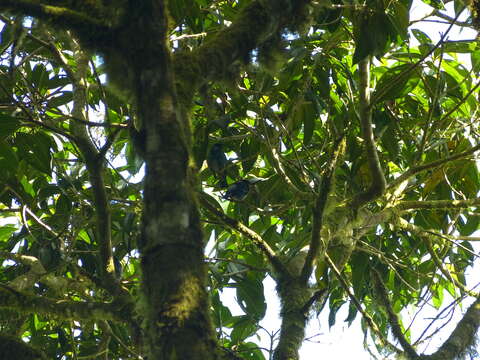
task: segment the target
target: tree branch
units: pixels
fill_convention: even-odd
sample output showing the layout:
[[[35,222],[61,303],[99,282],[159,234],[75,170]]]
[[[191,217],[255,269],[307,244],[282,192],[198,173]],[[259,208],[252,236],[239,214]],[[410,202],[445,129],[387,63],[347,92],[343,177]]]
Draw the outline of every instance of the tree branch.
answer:
[[[58,317],[61,319],[84,320],[96,320],[101,319],[125,322],[125,319],[119,315],[122,315],[121,308],[113,303],[104,303],[86,302],[68,301],[60,300],[58,301],[41,296],[26,294],[19,292],[8,286],[0,284],[0,308],[7,309],[11,309],[25,313],[34,313]]]
[[[441,12],[437,9],[433,9],[432,13],[428,16],[435,16],[443,19],[448,21],[448,23],[464,27],[468,27],[475,28],[475,27],[472,22],[459,21],[458,19],[458,15],[455,19]]]
[[[328,265],[334,273],[343,288],[354,305],[361,314],[365,321],[368,326],[379,339],[382,343],[383,346],[391,350],[400,355],[404,352],[397,348],[386,339],[385,338],[376,324],[372,318],[363,308],[360,302],[351,291],[350,286],[347,281],[340,272],[332,260],[326,252],[325,258]]]
[[[263,239],[260,235],[239,221],[228,216],[222,211],[210,203],[203,195],[199,197],[202,206],[224,224],[237,231],[252,241],[266,256],[275,271],[282,275],[289,275],[289,272],[286,267],[277,256],[274,251]]]
[[[96,32],[103,32],[108,30],[106,19],[110,19],[103,16],[105,14],[103,6],[99,7],[100,1],[89,1],[89,7],[85,6],[82,1],[69,1],[66,6],[58,6],[58,1],[51,1],[45,0],[41,2],[37,0],[3,0],[0,4],[0,9],[44,19],[57,24],[67,24],[71,28],[81,28],[90,27]]]
[[[432,246],[432,242],[439,238],[446,239],[444,240],[453,241],[449,236],[431,231],[425,230],[413,224],[412,224],[400,217],[391,218],[395,225],[402,229],[410,232],[417,235],[425,240],[427,249],[431,256],[439,271],[445,276],[447,280],[451,281],[456,286],[463,291],[471,296],[477,297],[479,294],[473,292],[467,288],[450,274],[447,269],[445,269],[441,260],[435,252]]]
[[[322,245],[321,231],[323,224],[323,217],[329,196],[332,190],[332,185],[334,181],[334,172],[335,172],[338,160],[345,151],[346,142],[343,136],[334,143],[332,159],[323,178],[319,193],[317,197],[313,211],[312,228],[312,232],[309,249],[301,272],[300,279],[302,283],[306,284],[312,273],[315,260],[319,255]],[[323,244],[324,250],[326,250],[326,244]]]
[[[115,276],[115,272],[111,236],[111,217],[105,185],[103,171],[104,173],[104,158],[100,157],[99,152],[92,142],[87,132],[85,125],[77,122],[71,122],[70,126],[76,143],[83,157],[88,170],[91,184],[96,212],[96,220],[98,240],[100,251],[100,259],[102,266],[101,276],[105,282],[105,286],[112,294],[127,293],[121,289]],[[88,55],[77,48],[74,55],[77,61],[77,68],[74,79],[73,86],[73,104],[72,115],[78,119],[86,119],[85,110],[87,107],[87,102],[86,98],[87,90],[85,79],[89,61]]]
[[[372,113],[370,99],[370,61],[369,58],[359,61],[359,73],[360,81],[359,90],[360,94],[359,105],[359,114],[362,131],[362,135],[366,152],[367,159],[372,179],[372,182],[368,190],[355,196],[352,202],[352,206],[355,210],[367,203],[379,197],[385,192],[386,186],[386,181],[380,164],[372,129]]]
[[[277,35],[288,26],[295,26],[299,19],[303,17],[304,9],[312,0],[297,0],[269,1],[256,0],[247,5],[232,24],[220,31],[209,39],[201,46],[190,53],[183,52],[176,55],[174,59],[176,75],[179,84],[185,84],[183,89],[179,89],[180,94],[191,94],[190,88],[196,88],[204,82],[214,79],[221,79],[227,77],[233,64],[238,61],[247,62],[253,49],[272,37]]]
[[[426,170],[433,169],[438,167],[449,162],[461,159],[463,159],[477,151],[480,150],[480,144],[479,144],[471,148],[460,153],[450,156],[446,158],[430,162],[430,163],[419,165],[411,168],[387,185],[387,190],[394,188],[403,182],[407,180],[416,174],[422,172]]]
[[[480,198],[474,198],[476,199],[458,200],[441,200],[419,201],[399,201],[394,208],[401,211],[417,209],[447,209],[445,210],[454,209],[463,209],[471,207],[476,207],[480,206]]]
[[[372,272],[376,291],[379,296],[380,303],[385,309],[387,313],[392,332],[403,348],[408,355],[410,359],[417,359],[418,355],[414,348],[407,340],[401,327],[399,318],[393,309],[388,296],[387,290],[377,271],[372,268]]]

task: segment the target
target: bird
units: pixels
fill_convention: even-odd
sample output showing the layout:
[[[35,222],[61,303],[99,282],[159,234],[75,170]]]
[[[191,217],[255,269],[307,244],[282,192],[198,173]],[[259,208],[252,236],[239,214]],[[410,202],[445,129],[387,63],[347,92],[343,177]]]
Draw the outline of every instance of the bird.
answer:
[[[232,184],[228,187],[226,192],[223,198],[227,200],[236,201],[241,201],[245,199],[249,192],[250,188],[250,184],[248,180],[241,180]]]
[[[207,156],[207,163],[209,168],[215,175],[219,180],[218,185],[220,188],[224,188],[228,185],[226,177],[226,169],[228,161],[224,152],[222,144],[216,142],[211,148]]]
[[[240,201],[244,200],[247,196],[250,190],[250,186],[262,180],[262,179],[255,178],[253,179],[243,179],[236,182],[232,184],[228,187],[226,192],[223,198],[227,200],[234,201]]]

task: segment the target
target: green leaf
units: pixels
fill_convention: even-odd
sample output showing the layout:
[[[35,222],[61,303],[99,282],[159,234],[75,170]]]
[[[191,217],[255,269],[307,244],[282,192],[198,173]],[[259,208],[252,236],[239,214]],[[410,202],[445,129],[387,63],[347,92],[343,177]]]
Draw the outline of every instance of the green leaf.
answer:
[[[304,132],[303,141],[304,145],[308,145],[311,141],[315,127],[316,120],[317,118],[314,104],[311,102],[304,102],[301,106],[299,111],[303,118]]]
[[[466,9],[467,7],[468,2],[467,4],[465,1],[461,0],[455,0],[453,1],[454,5],[455,16],[456,16]]]
[[[368,20],[364,17],[361,21],[359,28],[356,32],[355,39],[355,51],[353,55],[353,64],[357,64],[357,63],[373,53],[374,42],[371,29],[370,31]]]
[[[19,128],[20,124],[19,120],[9,115],[2,113],[0,113],[0,139],[6,139],[12,134]]]
[[[18,133],[15,138],[15,144],[18,148],[18,153],[19,157],[25,159],[33,167],[47,174],[51,174],[51,153],[52,141],[49,136],[42,132],[35,133],[37,134]]]
[[[33,70],[30,78],[32,82],[32,85],[37,89],[35,90],[39,91],[43,92],[46,88],[46,84],[49,76],[46,67],[42,64],[36,64]]]
[[[395,1],[397,2],[393,2],[391,8],[394,11],[389,11],[387,14],[389,20],[393,26],[397,34],[404,40],[408,39],[408,28],[410,24],[409,15],[409,9],[405,4],[400,1]]]
[[[70,199],[62,193],[58,198],[56,202],[55,213],[55,215],[60,215],[66,218],[66,220],[67,220],[71,212],[72,207],[72,203]]]
[[[240,150],[240,154],[242,167],[244,175],[248,174],[255,164],[259,153],[260,143],[254,138],[250,138],[245,140],[241,143]]]
[[[248,316],[240,316],[233,326],[233,329],[230,336],[232,343],[237,344],[241,342],[252,335],[257,331],[258,327],[257,322]]]
[[[237,349],[238,353],[242,354],[243,358],[254,360],[265,360],[265,358],[261,350],[258,346],[257,344],[250,342],[246,343],[242,343],[238,345]]]
[[[236,287],[237,293],[237,299],[238,303],[246,313],[253,317],[254,319],[258,320],[262,319],[265,315],[266,310],[266,306],[262,281],[257,277],[255,277],[250,274],[238,283]]]
[[[443,45],[436,51],[441,52],[439,51],[450,53],[467,53],[472,54],[476,52],[478,47],[478,43],[475,41],[447,41],[443,43]]]
[[[13,233],[18,230],[17,226],[8,224],[9,225],[6,225],[0,226],[0,242],[4,242],[8,240]]]
[[[446,79],[445,74],[444,72],[440,72],[439,76],[433,77],[435,76],[427,75],[423,77],[425,78],[422,79],[424,83],[425,89],[430,98],[435,99],[439,97],[444,92],[446,85]]]
[[[381,144],[387,151],[393,161],[397,160],[400,154],[401,148],[401,141],[397,132],[393,126],[387,126],[386,129],[381,138]]]
[[[18,158],[13,148],[9,144],[4,141],[0,140],[0,168],[3,171],[0,173],[0,177],[6,177],[13,176],[15,173],[18,166]]]
[[[412,33],[417,40],[418,40],[420,44],[432,44],[432,41],[430,37],[424,32],[420,30],[416,29],[411,29]]]
[[[433,8],[440,10],[444,10],[445,9],[445,5],[443,0],[422,0],[424,3],[432,7]]]
[[[57,95],[53,97],[50,97],[48,101],[48,107],[52,108],[56,108],[60,107],[69,103],[73,100],[73,95],[71,91],[63,91],[59,93],[61,95]]]
[[[349,310],[347,318],[346,317],[345,322],[348,322],[348,326],[350,326],[355,319],[358,312],[358,310],[354,304],[350,303],[349,306]]]
[[[368,258],[363,254],[353,254],[351,258],[352,280],[351,280],[354,291],[355,296],[360,300],[364,297],[366,293],[366,289],[365,285],[369,278],[368,269]]]
[[[432,296],[433,306],[437,309],[439,309],[441,306],[443,302],[444,292],[444,288],[438,283],[433,287],[432,292]]]
[[[344,302],[342,301],[341,303],[337,304],[332,308],[332,305],[330,308],[328,319],[329,328],[331,328],[334,324],[335,326],[336,319],[336,315],[342,304],[343,306]]]
[[[356,64],[361,60],[368,56],[375,56],[379,57],[383,55],[390,46],[396,34],[396,31],[393,24],[383,10],[375,10],[371,13],[365,12],[360,22],[360,26],[354,30],[354,37],[356,45],[353,57],[353,63]]]
[[[329,326],[330,328],[335,324],[336,320],[336,314],[341,307],[341,306],[345,304],[346,302],[344,298],[344,291],[340,286],[333,288],[329,297],[329,306],[330,310],[328,320]]]
[[[5,24],[4,24],[3,28],[0,34],[0,53],[3,54],[7,49],[7,48],[11,46],[13,40],[14,34],[15,26],[7,23]]]
[[[232,322],[233,318],[231,313],[229,309],[221,303],[220,297],[217,291],[212,297],[213,315],[213,319],[217,327],[233,327],[234,324]]]
[[[381,77],[376,85],[372,100],[375,104],[387,100],[392,100],[404,96],[413,90],[417,85],[420,79],[419,79],[417,71],[409,64],[404,64],[388,69]]]
[[[478,74],[480,71],[480,51],[472,51],[470,54],[470,60],[472,65],[472,69],[474,73]]]
[[[70,84],[70,80],[65,76],[55,75],[48,80],[47,85],[49,89],[53,89],[62,88]]]
[[[135,175],[139,173],[140,170],[144,164],[144,162],[140,155],[141,154],[138,154],[132,142],[127,142],[126,146],[125,147],[125,156],[127,164],[125,168],[131,175]]]
[[[210,195],[204,192],[199,192],[198,195],[200,197],[208,203],[219,211],[223,212],[223,209],[219,202],[218,203],[217,199]]]
[[[464,219],[460,218],[459,219],[458,225],[459,223],[458,229],[460,233],[461,236],[468,236],[472,235],[475,231],[479,229],[480,220],[480,216],[474,215],[470,215],[467,219],[466,223],[465,224],[463,220]]]

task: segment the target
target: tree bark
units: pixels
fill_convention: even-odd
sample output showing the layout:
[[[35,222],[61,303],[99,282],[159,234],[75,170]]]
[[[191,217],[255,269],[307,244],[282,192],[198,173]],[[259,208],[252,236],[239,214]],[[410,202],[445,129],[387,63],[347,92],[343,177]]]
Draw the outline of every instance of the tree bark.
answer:
[[[130,48],[127,57],[131,62],[129,66],[133,71],[133,89],[137,104],[139,120],[146,132],[146,165],[143,220],[140,252],[142,257],[143,285],[144,300],[142,311],[144,318],[144,331],[148,357],[152,359],[216,359],[216,342],[209,314],[208,297],[206,290],[206,271],[203,255],[204,246],[195,199],[192,190],[194,182],[190,168],[189,144],[187,138],[189,124],[177,100],[172,63],[167,35],[168,24],[164,1],[146,1],[138,12],[129,34],[136,43],[143,43],[142,49]]]

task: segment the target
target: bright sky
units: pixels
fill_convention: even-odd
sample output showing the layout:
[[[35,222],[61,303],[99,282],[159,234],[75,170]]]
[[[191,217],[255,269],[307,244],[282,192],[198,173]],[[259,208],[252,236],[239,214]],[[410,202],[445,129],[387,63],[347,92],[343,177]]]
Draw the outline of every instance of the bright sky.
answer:
[[[336,324],[329,330],[328,325],[328,312],[324,311],[320,318],[311,318],[306,333],[306,339],[311,339],[304,342],[300,352],[301,360],[316,359],[326,355],[331,359],[344,359],[367,360],[373,359],[363,346],[364,337],[360,324],[360,314],[350,326],[343,320],[347,318],[348,310],[348,305],[344,305],[337,313]],[[265,295],[267,302],[267,313],[260,325],[271,333],[278,330],[281,324],[279,319],[280,305],[276,294],[274,281],[269,277],[264,281]],[[429,22],[418,22],[414,27],[428,34],[434,42],[439,40],[448,25]],[[429,351],[434,351],[437,347],[453,329],[464,310],[457,307],[454,317],[445,328],[444,335],[435,337],[430,344]],[[244,313],[236,303],[235,296],[236,289],[225,289],[222,294],[222,300],[230,309],[233,315],[240,315]],[[447,40],[474,39],[477,35],[473,30],[465,29],[459,32],[460,28],[454,26],[448,36]],[[428,320],[439,314],[435,309],[428,311],[418,320],[421,325],[416,332],[412,328],[412,339],[416,339],[428,324]],[[433,10],[418,0],[414,0],[412,8],[412,19],[419,19]],[[260,342],[255,336],[251,339],[265,348],[270,348],[270,337],[265,331],[260,330],[257,335],[261,338]],[[449,2],[445,13],[454,18],[453,2]],[[404,321],[414,315],[416,309],[411,309],[410,313],[402,314]],[[480,265],[478,261],[470,273],[480,273]],[[444,304],[447,305],[453,300],[445,296]],[[476,252],[480,251],[480,244],[473,244]],[[478,283],[480,279],[474,279]],[[418,351],[424,351],[421,347]],[[383,358],[376,353],[379,358]],[[472,286],[477,284],[468,284]]]

